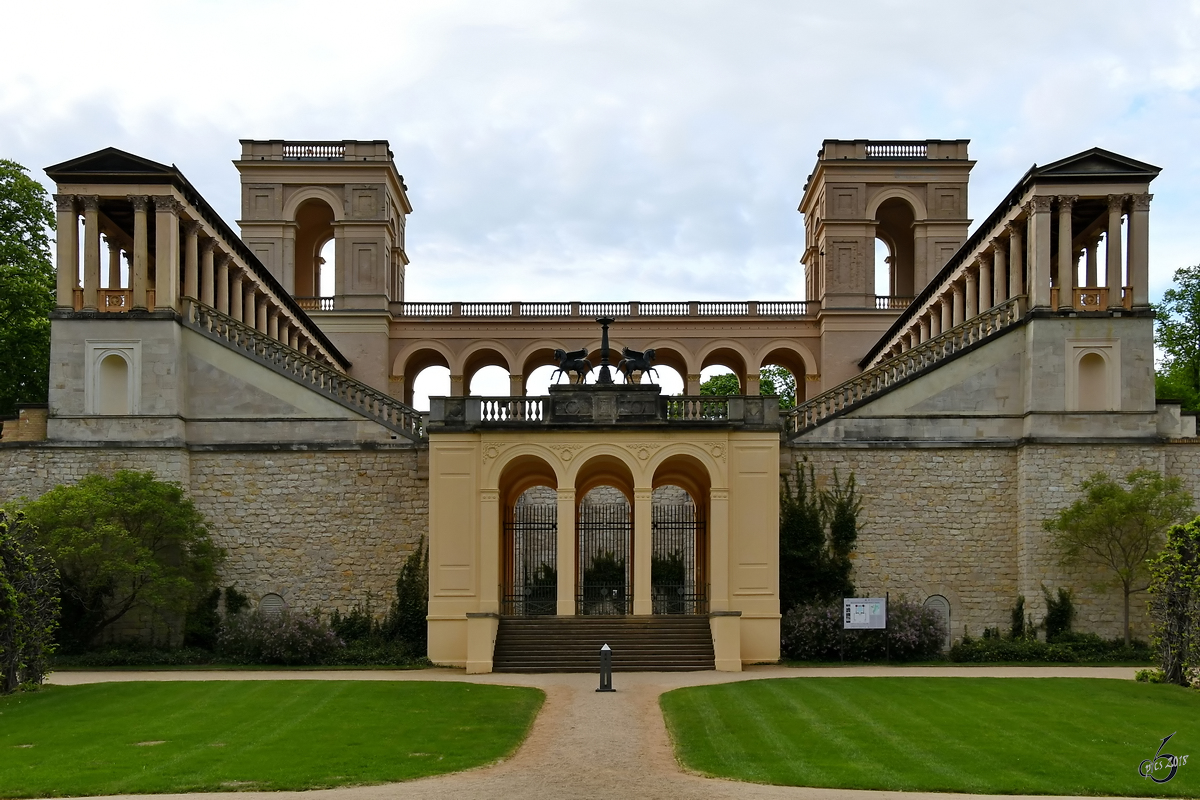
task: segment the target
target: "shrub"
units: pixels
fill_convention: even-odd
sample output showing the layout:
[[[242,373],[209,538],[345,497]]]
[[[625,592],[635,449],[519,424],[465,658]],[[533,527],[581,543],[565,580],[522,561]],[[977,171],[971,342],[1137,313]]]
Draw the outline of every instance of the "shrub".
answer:
[[[10,516],[0,509],[0,694],[40,685],[48,669],[47,659],[55,649],[53,638],[59,614],[58,574],[47,552],[36,543],[36,532],[19,511]]]
[[[1194,684],[1200,671],[1200,517],[1187,524],[1175,526],[1168,532],[1166,548],[1150,563],[1152,578],[1149,607],[1152,624],[1152,637],[1165,682],[1185,686]]]
[[[183,646],[211,651],[215,649],[220,622],[218,608],[222,590],[215,588],[187,612],[184,627]]]
[[[69,667],[82,668],[195,666],[218,663],[218,657],[209,650],[193,647],[176,648],[172,649],[148,647],[136,642],[107,646],[76,654],[57,656],[53,659],[54,666],[60,668]]]
[[[406,559],[396,583],[396,598],[381,626],[381,632],[384,638],[406,643],[414,657],[423,658],[427,655],[428,574],[428,549],[423,538],[415,551]]]
[[[1047,663],[1145,662],[1151,659],[1151,651],[1145,643],[1134,640],[1126,647],[1123,638],[1105,640],[1094,634],[1064,634],[1051,644],[1032,638],[1014,639],[995,637],[974,639],[966,635],[950,649],[949,658],[954,663],[994,663],[998,662]]]
[[[226,614],[237,614],[250,606],[250,599],[247,595],[242,593],[235,588],[231,586],[224,589],[224,604]]]
[[[862,506],[853,472],[843,484],[835,469],[831,486],[824,490],[817,488],[814,466],[806,461],[795,465],[792,475],[781,476],[779,532],[780,562],[780,608],[785,612],[801,604],[832,601],[853,594],[851,555],[855,546]]]
[[[233,663],[299,665],[310,665],[324,663],[336,652],[344,647],[344,643],[318,615],[285,611],[267,614],[257,610],[252,612],[226,616],[218,636],[218,653]]]
[[[784,655],[791,659],[805,661],[833,661],[842,658],[857,661],[881,661],[888,657],[898,661],[933,659],[939,656],[946,634],[944,622],[936,612],[917,603],[897,598],[888,604],[888,631],[843,631],[842,606],[841,601],[834,603],[813,603],[797,606],[784,615],[782,622],[782,647]]]
[[[1047,642],[1053,643],[1061,636],[1069,634],[1075,617],[1072,590],[1062,587],[1058,588],[1056,596],[1051,594],[1048,588],[1043,585],[1042,590],[1045,599],[1047,610],[1044,622]]]
[[[1011,638],[1015,640],[1025,638],[1026,633],[1025,622],[1025,599],[1023,595],[1019,595],[1011,614],[1011,621],[1010,634]]]

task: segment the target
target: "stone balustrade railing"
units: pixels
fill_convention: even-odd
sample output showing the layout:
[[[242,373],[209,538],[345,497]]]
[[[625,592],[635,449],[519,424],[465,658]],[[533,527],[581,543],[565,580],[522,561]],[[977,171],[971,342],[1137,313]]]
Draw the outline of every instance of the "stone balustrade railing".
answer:
[[[381,392],[346,375],[215,309],[191,299],[185,299],[184,324],[204,335],[243,353],[354,411],[413,441],[422,441],[425,436],[425,419],[420,412]]]
[[[729,418],[729,397],[713,397],[675,397],[667,399],[667,419],[682,421],[723,421]]]
[[[392,303],[391,308],[395,315],[408,318],[478,318],[482,317],[593,318],[603,316],[624,317],[803,317],[814,315],[820,304],[803,301],[664,301],[592,302],[414,302]],[[296,302],[305,310],[334,311],[334,297],[295,297]],[[885,298],[877,299],[877,308],[905,308],[910,298]]]
[[[904,352],[817,396],[782,414],[785,437],[790,438],[811,430],[830,418],[863,403],[887,389],[933,367],[946,359],[1011,327],[1023,319],[1025,296],[1019,296],[1008,300],[934,338]]]

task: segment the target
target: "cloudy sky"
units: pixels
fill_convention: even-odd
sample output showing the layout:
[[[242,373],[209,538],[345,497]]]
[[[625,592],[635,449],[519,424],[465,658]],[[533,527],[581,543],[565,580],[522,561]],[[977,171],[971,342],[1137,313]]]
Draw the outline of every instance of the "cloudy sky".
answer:
[[[970,138],[974,167],[970,214],[980,221],[1033,162],[1044,163],[1097,145],[1161,166],[1152,216],[1153,295],[1161,294],[1175,268],[1200,261],[1195,232],[1200,206],[1200,3],[1194,2],[917,2],[816,3],[768,0],[416,2],[153,2],[23,3],[4,9],[5,45],[0,51],[0,153],[34,169],[111,145],[178,166],[230,223],[238,218],[238,138],[389,139],[410,190],[408,300],[800,298],[801,218],[795,209],[823,138]]]

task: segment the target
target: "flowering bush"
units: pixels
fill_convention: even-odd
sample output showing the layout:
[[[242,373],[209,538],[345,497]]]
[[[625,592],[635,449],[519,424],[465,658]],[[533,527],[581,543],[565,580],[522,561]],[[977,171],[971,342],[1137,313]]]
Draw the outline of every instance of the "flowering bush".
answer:
[[[227,615],[221,625],[217,640],[217,649],[222,656],[236,663],[303,665],[324,663],[344,647],[344,643],[318,615],[291,612],[265,613],[257,611]]]
[[[914,602],[898,599],[888,603],[888,631],[842,631],[842,601],[800,605],[785,614],[782,623],[782,651],[787,658],[805,661],[834,661],[843,658],[856,661],[882,660],[890,654],[891,659],[899,661],[939,658],[946,635],[945,626],[940,616],[934,611]]]

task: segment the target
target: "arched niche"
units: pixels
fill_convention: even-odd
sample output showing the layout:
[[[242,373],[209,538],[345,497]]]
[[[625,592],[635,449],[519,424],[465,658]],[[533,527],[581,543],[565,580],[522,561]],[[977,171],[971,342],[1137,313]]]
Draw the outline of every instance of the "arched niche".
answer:
[[[122,354],[114,352],[103,356],[98,364],[97,393],[97,413],[103,415],[127,415],[132,414],[130,377],[131,373],[130,364]]]

